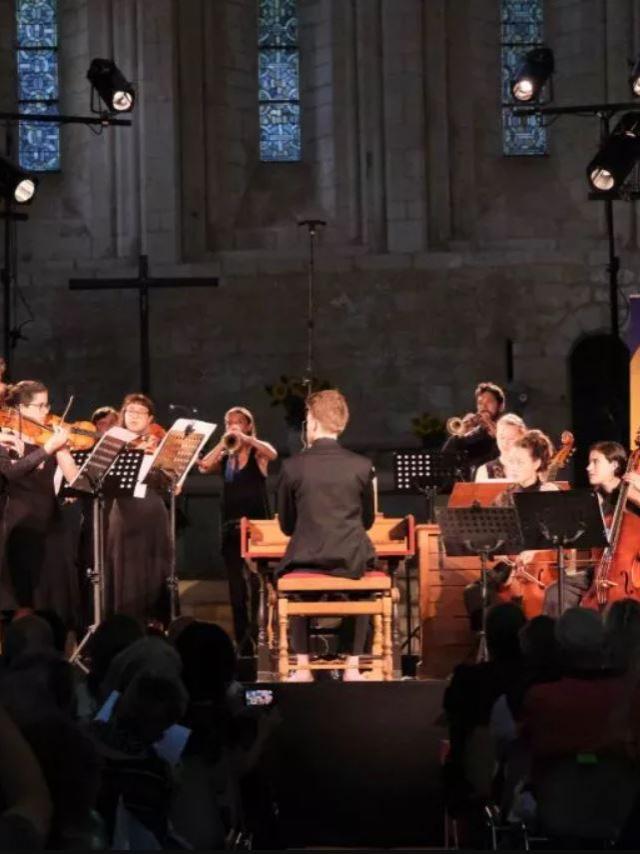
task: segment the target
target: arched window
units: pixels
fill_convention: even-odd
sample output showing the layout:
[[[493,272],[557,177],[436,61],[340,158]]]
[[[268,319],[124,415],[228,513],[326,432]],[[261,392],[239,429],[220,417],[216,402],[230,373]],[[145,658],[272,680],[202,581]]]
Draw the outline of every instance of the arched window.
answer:
[[[297,4],[296,0],[258,0],[258,66],[260,145],[260,159],[264,161],[299,161],[301,156],[300,104],[299,99],[299,58]]]
[[[503,154],[508,155],[543,155],[547,153],[547,133],[540,116],[519,117],[514,115],[510,107],[514,102],[510,89],[510,84],[523,55],[530,49],[541,45],[543,40],[543,0],[501,0],[502,117],[503,137]]]
[[[19,109],[21,113],[57,114],[59,93],[58,66],[57,0],[15,0],[16,28],[16,60]],[[19,125],[18,159],[21,166],[28,171],[55,171],[60,169],[59,124],[22,121]]]

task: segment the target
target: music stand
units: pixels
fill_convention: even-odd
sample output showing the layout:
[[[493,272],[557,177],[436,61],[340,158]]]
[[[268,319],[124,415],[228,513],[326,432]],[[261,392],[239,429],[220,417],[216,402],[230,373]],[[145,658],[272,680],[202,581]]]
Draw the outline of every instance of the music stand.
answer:
[[[427,523],[434,523],[435,497],[440,492],[450,492],[455,480],[462,480],[468,472],[467,460],[467,452],[447,452],[432,450],[417,450],[401,451],[393,451],[393,474],[394,492],[420,494],[425,496]],[[405,608],[406,640],[403,645],[410,654],[412,638],[421,630],[419,625],[413,630],[411,611],[411,572],[408,560],[405,564]]]
[[[468,508],[437,508],[436,515],[441,531],[445,551],[448,556],[468,556],[473,553],[480,557],[481,569],[482,619],[477,661],[488,661],[488,651],[486,641],[486,622],[488,602],[487,574],[489,557],[494,554],[517,554],[523,549],[523,538],[517,511],[512,507],[487,507],[473,506]]]
[[[178,583],[176,569],[176,493],[182,486],[189,472],[203,448],[218,425],[194,419],[181,418],[176,420],[162,440],[142,481],[144,485],[155,484],[169,493],[170,539],[171,560],[167,586],[169,590],[170,608],[170,620],[173,621],[178,615]]]
[[[552,548],[556,550],[558,570],[558,599],[559,615],[564,612],[565,552],[566,547],[576,547],[587,549],[607,546],[607,540],[604,529],[604,523],[597,496],[589,490],[572,490],[570,491],[543,491],[531,493],[515,493],[513,497],[520,519],[524,542],[524,549],[535,550]]]
[[[134,433],[119,427],[113,427],[97,442],[92,451],[88,453],[76,477],[64,491],[69,495],[90,495],[92,499],[93,559],[93,565],[87,572],[93,591],[93,619],[84,636],[69,661],[77,663],[85,670],[80,660],[82,651],[103,619],[104,609],[104,515],[105,495],[114,495],[113,487],[117,484],[120,488],[120,482],[113,474],[115,463],[126,444],[136,438]]]

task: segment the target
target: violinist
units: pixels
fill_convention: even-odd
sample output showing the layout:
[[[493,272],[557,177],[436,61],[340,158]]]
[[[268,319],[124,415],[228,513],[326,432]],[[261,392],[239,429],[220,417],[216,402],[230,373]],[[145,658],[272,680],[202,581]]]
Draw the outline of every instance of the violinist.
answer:
[[[0,470],[6,483],[5,492],[3,562],[0,584],[0,605],[1,609],[30,608],[54,610],[70,628],[75,626],[79,597],[76,572],[54,487],[54,475],[58,464],[67,480],[71,480],[78,474],[75,463],[66,447],[69,434],[63,427],[41,431],[45,441],[36,444],[31,428],[46,424],[50,408],[47,387],[40,382],[25,380],[8,389],[5,402],[15,410],[19,449],[24,452],[20,459],[12,460],[8,451],[3,449],[0,456]]]
[[[505,479],[510,480],[506,467],[507,456],[517,440],[525,434],[527,428],[523,420],[517,415],[513,413],[506,413],[498,419],[496,426],[496,440],[499,452],[499,456],[478,467],[475,474],[475,482],[485,482],[496,479]]]
[[[218,472],[222,475],[223,487],[220,518],[221,524],[221,551],[227,573],[233,616],[235,637],[240,654],[252,655],[257,632],[257,612],[259,601],[259,583],[255,573],[249,572],[240,552],[240,520],[243,516],[256,519],[271,518],[271,513],[266,485],[268,465],[277,458],[277,452],[271,444],[258,439],[253,414],[244,407],[234,406],[224,415],[225,433],[218,444],[197,466],[202,473]]]
[[[480,382],[474,392],[476,409],[476,413],[470,413],[461,419],[450,419],[448,425],[453,421],[461,422],[453,428],[454,434],[447,439],[442,448],[442,452],[466,452],[468,463],[473,471],[479,466],[499,456],[499,451],[496,441],[496,423],[505,407],[505,394],[501,387],[491,382]]]
[[[145,497],[123,496],[114,499],[109,516],[106,551],[107,601],[110,612],[125,613],[140,619],[147,624],[166,625],[169,617],[169,593],[167,584],[171,567],[171,544],[168,509],[160,491],[148,484]],[[134,447],[152,453],[160,442],[158,427],[153,435],[151,429],[154,420],[155,410],[153,402],[146,395],[135,393],[125,396],[120,411],[120,425],[139,437]]]
[[[119,414],[116,409],[110,406],[101,406],[95,410],[91,416],[91,421],[95,427],[97,432],[101,435],[105,433],[112,427],[118,425],[119,421]]]
[[[532,429],[526,431],[521,438],[516,441],[506,457],[506,465],[514,482],[496,500],[496,504],[507,506],[513,503],[512,494],[522,492],[558,491],[557,485],[544,480],[553,456],[553,446],[549,438],[540,430]],[[489,595],[488,605],[494,604],[499,599],[509,599],[522,602],[522,589],[516,584],[510,591],[510,584],[519,573],[524,579],[530,576],[529,568],[536,556],[536,551],[523,551],[513,560],[500,560],[486,573]],[[482,610],[482,585],[480,579],[467,586],[464,592],[464,602],[473,630],[479,630],[481,626]],[[532,585],[539,591],[540,610],[542,606],[543,590],[537,583],[532,581]]]

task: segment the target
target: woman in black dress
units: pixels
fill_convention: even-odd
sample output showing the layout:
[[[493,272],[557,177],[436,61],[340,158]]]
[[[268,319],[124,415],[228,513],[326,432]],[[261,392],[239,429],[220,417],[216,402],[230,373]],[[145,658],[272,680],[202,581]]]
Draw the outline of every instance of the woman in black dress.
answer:
[[[171,547],[168,510],[162,494],[151,486],[147,486],[145,497],[124,496],[114,499],[109,516],[106,556],[108,611],[128,614],[151,624],[167,624],[169,617],[169,601],[168,580],[171,564]],[[154,422],[154,403],[144,394],[130,394],[125,397],[120,410],[120,425],[139,436],[136,448],[153,453],[158,445],[163,431]]]
[[[58,464],[65,478],[70,482],[78,472],[75,463],[65,446],[69,434],[63,429],[56,429],[42,447],[35,445],[25,435],[19,436],[23,444],[21,458],[14,461],[5,450],[0,458],[0,468],[5,484],[3,523],[3,565],[0,583],[0,606],[5,610],[38,608],[56,611],[68,627],[74,627],[78,616],[79,596],[76,569],[63,526],[63,518],[54,488],[54,473]],[[5,404],[14,408],[20,416],[43,425],[49,413],[48,390],[41,382],[25,380],[8,389]]]
[[[244,516],[255,519],[265,519],[271,516],[266,486],[268,464],[277,458],[277,451],[268,443],[257,439],[254,418],[247,408],[236,406],[225,413],[225,433],[221,440],[198,465],[202,473],[217,472],[223,476],[223,490],[221,506],[221,550],[228,578],[233,617],[235,639],[241,654],[251,655],[257,638],[257,615],[259,600],[259,584],[255,573],[248,572],[240,550],[240,519]]]

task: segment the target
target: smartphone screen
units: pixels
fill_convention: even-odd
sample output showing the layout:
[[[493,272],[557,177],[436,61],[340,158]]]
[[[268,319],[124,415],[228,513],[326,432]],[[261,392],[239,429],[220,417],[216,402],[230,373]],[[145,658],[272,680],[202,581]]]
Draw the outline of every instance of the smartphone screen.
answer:
[[[245,705],[249,707],[264,706],[271,706],[274,701],[274,694],[272,689],[245,689]]]

